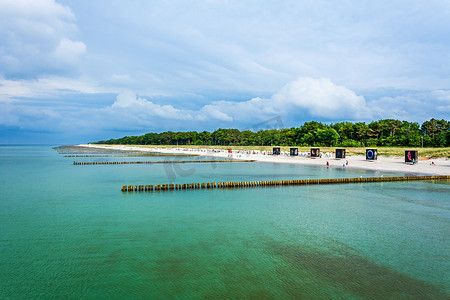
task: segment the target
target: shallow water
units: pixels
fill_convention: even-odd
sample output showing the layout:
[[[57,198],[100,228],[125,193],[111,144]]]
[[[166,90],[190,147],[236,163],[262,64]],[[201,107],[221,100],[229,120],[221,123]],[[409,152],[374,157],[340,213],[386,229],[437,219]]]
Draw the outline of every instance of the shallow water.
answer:
[[[65,158],[47,146],[0,146],[0,176],[2,183],[0,202],[0,298],[184,298],[341,298],[370,299],[415,298],[450,299],[449,270],[450,186],[448,182],[392,182],[340,185],[274,187],[230,190],[175,191],[159,193],[120,193],[121,185],[226,181],[300,179],[403,175],[331,168],[267,163],[220,163],[169,165],[107,165],[73,166],[72,161],[94,161],[93,158]],[[126,160],[120,157],[102,158],[94,160]],[[177,158],[155,157],[154,160],[181,160]],[[186,156],[183,160],[194,160],[199,158]],[[129,160],[144,160],[140,158],[125,158]]]

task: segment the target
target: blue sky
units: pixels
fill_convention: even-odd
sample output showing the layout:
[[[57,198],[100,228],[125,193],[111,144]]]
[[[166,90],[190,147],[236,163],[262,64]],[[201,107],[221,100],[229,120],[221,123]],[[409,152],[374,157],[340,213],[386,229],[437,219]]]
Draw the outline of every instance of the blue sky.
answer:
[[[286,127],[297,126],[310,119],[325,122],[350,121],[370,121],[385,118],[396,118],[420,123],[433,117],[448,119],[450,112],[450,1],[443,1],[225,1],[152,1],[0,0],[0,143],[78,143],[166,130],[213,130],[219,128],[249,128],[253,125],[279,116]]]

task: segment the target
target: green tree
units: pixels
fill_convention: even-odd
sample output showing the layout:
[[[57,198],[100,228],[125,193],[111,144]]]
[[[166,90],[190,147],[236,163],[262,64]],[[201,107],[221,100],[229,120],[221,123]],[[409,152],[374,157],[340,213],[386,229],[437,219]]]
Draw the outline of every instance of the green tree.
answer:
[[[450,146],[450,121],[432,119],[424,122],[420,127],[418,123],[388,119],[383,119],[366,124],[362,122],[353,123],[349,122],[341,122],[329,125],[314,121],[306,122],[301,127],[293,128],[261,130],[256,133],[248,130],[240,131],[236,129],[218,129],[213,132],[203,131],[199,133],[195,131],[181,132],[168,131],[159,133],[150,132],[140,136],[127,136],[117,139],[111,139],[97,143],[116,144],[145,144],[186,145],[190,144],[207,145],[280,145],[286,146],[303,145],[344,146],[348,147],[359,146],[408,146],[417,147],[421,145],[428,146],[441,147]]]
[[[322,146],[333,146],[337,144],[339,140],[340,136],[334,128],[329,128],[325,129],[318,129],[316,133],[316,144]]]
[[[433,118],[428,121],[425,121],[422,125],[420,130],[423,135],[425,136],[429,136],[433,139],[437,134],[448,131],[450,126],[449,122],[445,120],[437,120]]]

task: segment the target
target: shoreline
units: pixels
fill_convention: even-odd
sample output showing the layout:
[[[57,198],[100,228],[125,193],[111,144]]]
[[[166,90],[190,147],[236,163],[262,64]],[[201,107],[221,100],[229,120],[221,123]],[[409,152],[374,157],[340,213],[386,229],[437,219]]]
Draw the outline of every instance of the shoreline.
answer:
[[[299,164],[302,165],[327,167],[327,161],[330,168],[340,168],[357,169],[378,172],[397,172],[418,175],[450,175],[450,161],[446,158],[439,158],[427,160],[420,160],[414,165],[405,163],[403,158],[378,156],[378,160],[374,161],[367,161],[364,156],[354,155],[345,157],[347,159],[336,159],[330,155],[333,153],[324,153],[324,156],[320,158],[309,158],[301,156],[277,155],[265,155],[249,150],[233,150],[231,154],[231,158],[239,160],[254,160],[258,162]],[[175,154],[195,154],[201,156],[210,156],[222,158],[230,158],[229,154],[227,150],[221,149],[168,148],[146,146],[109,145],[80,144],[76,146],[101,149],[108,149],[122,151],[136,151],[160,153]],[[349,165],[345,165],[347,160]],[[431,165],[432,161],[436,165]]]

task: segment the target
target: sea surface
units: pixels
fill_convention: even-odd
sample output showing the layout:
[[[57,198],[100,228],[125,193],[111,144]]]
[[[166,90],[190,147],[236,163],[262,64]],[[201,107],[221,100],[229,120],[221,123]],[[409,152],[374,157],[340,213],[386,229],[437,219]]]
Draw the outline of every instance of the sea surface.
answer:
[[[450,182],[394,182],[329,185],[247,188],[228,190],[199,190],[144,193],[124,193],[120,191],[122,185],[261,180],[270,180],[382,176],[400,176],[405,174],[283,164],[261,163],[201,163],[138,165],[73,165],[73,161],[173,160],[197,160],[205,157],[64,157],[49,146],[0,146],[0,299],[129,299],[218,298],[261,299],[450,299]],[[118,154],[112,152],[68,149],[65,154]]]

